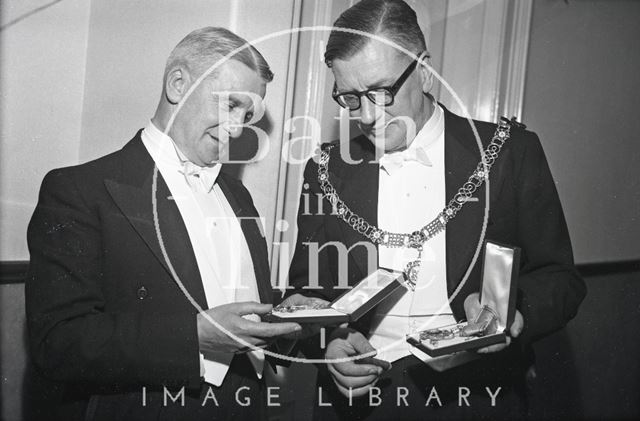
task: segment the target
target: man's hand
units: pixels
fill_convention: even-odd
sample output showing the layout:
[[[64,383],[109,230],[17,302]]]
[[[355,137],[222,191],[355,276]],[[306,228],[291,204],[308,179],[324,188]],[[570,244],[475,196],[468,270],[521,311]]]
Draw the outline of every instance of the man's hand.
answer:
[[[328,344],[325,358],[330,359],[336,359],[350,357],[363,354],[371,354],[371,356],[358,360],[336,363],[329,363],[328,368],[336,385],[341,393],[348,397],[351,389],[351,396],[356,397],[366,394],[375,384],[382,373],[391,368],[391,363],[371,357],[377,352],[361,333],[349,328],[339,328],[332,334],[333,340]]]
[[[516,311],[515,317],[509,331],[510,336],[507,336],[505,343],[493,345],[479,349],[475,352],[482,353],[491,353],[501,351],[510,345],[512,336],[514,338],[519,336],[522,331],[524,324],[522,315],[517,309]],[[481,310],[482,306],[481,306],[478,293],[472,293],[465,299],[464,306],[466,316],[469,321],[474,320],[476,316]]]
[[[317,305],[329,307],[330,302],[319,298],[309,297],[299,294],[293,294],[285,299],[279,306],[290,306],[297,305],[312,306]],[[285,339],[294,340],[301,340],[313,336],[318,333],[324,325],[311,323],[306,323],[302,325],[302,330],[293,333],[285,336]]]
[[[259,315],[268,313],[272,308],[272,304],[262,304],[255,302],[242,302],[223,305],[204,311],[208,316],[230,333],[250,344],[257,347],[263,347],[276,338],[285,335],[301,330],[301,326],[296,323],[266,323],[249,320],[243,316],[252,314]],[[197,324],[200,352],[243,352],[247,350],[247,345],[228,335],[211,322],[202,313],[197,315]]]

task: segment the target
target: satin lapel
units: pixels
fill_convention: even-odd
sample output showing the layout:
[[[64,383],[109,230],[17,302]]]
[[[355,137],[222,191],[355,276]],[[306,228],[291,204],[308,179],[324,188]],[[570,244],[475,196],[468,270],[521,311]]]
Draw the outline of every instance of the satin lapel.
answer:
[[[357,165],[348,166],[341,177],[333,174],[329,176],[340,197],[352,211],[360,216],[371,225],[377,226],[379,171],[378,165],[369,163],[366,156],[364,161]],[[339,226],[342,233],[341,237],[345,246],[349,249],[359,242],[370,242],[369,240],[343,221],[339,220]],[[360,270],[363,278],[369,273],[368,262],[368,253],[364,245],[352,248],[349,255],[355,262]],[[327,208],[326,212],[332,211]]]
[[[483,185],[474,196],[479,200],[466,203],[454,219],[449,222],[446,228],[446,253],[448,294],[451,295],[463,277],[468,268],[479,241],[483,220],[485,201],[485,191]],[[467,121],[445,110],[445,180],[447,201],[451,199],[467,180],[475,168],[480,159],[480,151]]]
[[[259,217],[251,203],[241,203],[242,201],[233,191],[226,180],[224,174],[220,174],[217,182],[239,221],[251,256],[259,294],[261,303],[273,303],[273,295],[270,280],[270,272],[268,262],[268,257],[265,238],[261,233]]]
[[[109,193],[120,210],[138,233],[163,267],[171,274],[168,262],[172,265],[184,287],[199,305],[206,309],[206,300],[204,290],[197,263],[186,228],[177,206],[159,172],[157,176],[157,191],[155,195],[157,202],[157,212],[160,230],[158,232],[154,224],[152,199],[153,193],[153,162],[142,144],[141,140],[137,137],[127,146],[132,152],[126,156],[132,158],[127,162],[123,162],[123,168],[127,169],[132,168],[131,173],[138,173],[131,177],[130,183],[126,182],[107,179],[104,183]],[[169,262],[164,258],[160,244],[160,238],[165,247]],[[142,178],[144,181],[142,186],[136,185]],[[139,176],[146,172],[146,176]],[[127,178],[121,175],[120,179]]]

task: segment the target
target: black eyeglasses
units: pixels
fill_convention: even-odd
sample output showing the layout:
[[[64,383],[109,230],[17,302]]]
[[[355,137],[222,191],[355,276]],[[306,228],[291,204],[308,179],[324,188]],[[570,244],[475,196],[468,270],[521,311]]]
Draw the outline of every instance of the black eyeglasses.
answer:
[[[361,97],[365,96],[376,105],[383,106],[389,106],[393,105],[396,94],[411,74],[418,64],[418,60],[413,60],[402,74],[393,85],[384,87],[377,87],[362,91],[354,91],[339,93],[335,84],[333,90],[332,97],[341,107],[346,108],[352,111],[358,110],[361,106]],[[420,57],[424,54],[424,57],[431,57],[425,52],[418,55]]]

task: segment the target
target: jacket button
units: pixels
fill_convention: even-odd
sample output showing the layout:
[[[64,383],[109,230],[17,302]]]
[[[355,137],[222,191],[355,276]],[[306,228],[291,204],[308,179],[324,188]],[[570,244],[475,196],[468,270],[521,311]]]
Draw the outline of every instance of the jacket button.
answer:
[[[145,299],[147,297],[148,293],[147,289],[143,286],[137,290],[137,297],[141,300]]]

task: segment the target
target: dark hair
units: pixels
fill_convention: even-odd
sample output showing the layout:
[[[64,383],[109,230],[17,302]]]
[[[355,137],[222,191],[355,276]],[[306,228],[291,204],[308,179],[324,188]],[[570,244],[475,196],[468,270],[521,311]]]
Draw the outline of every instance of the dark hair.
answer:
[[[237,49],[247,46],[237,52],[230,58],[239,61],[258,73],[265,82],[269,82],[273,79],[273,75],[267,62],[258,50],[241,37],[224,28],[216,27],[205,27],[191,32],[177,44],[171,53],[166,63],[165,74],[174,64],[179,63],[187,66],[199,75],[203,73],[212,65],[214,59],[221,59]]]
[[[412,52],[418,54],[426,50],[426,45],[424,35],[418,24],[415,11],[406,3],[401,0],[362,0],[342,13],[334,23],[334,27],[357,30],[375,35],[381,35]],[[371,39],[371,37],[333,29],[330,34],[325,51],[325,62],[330,68],[334,59],[348,59],[361,50]]]

